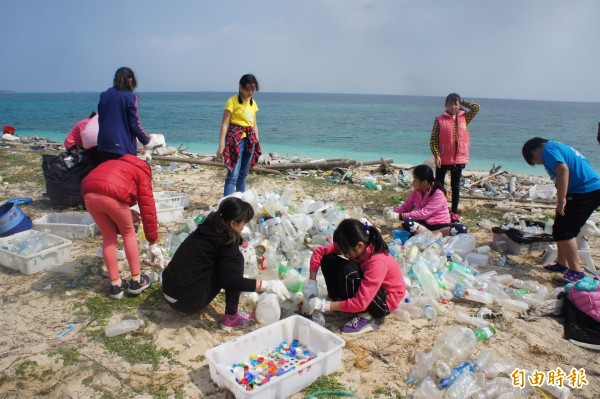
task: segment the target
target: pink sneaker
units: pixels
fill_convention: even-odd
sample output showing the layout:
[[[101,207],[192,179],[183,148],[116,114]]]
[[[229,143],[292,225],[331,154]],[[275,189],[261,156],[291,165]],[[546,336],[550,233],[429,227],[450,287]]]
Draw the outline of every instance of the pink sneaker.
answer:
[[[248,324],[252,320],[256,319],[254,314],[248,314],[239,310],[235,315],[225,315],[222,320],[221,325],[221,329],[228,331],[230,331],[234,328]]]

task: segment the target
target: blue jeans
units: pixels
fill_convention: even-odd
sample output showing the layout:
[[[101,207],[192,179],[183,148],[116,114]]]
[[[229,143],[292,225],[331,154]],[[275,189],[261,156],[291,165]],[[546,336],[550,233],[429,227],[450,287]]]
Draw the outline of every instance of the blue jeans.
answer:
[[[235,191],[244,192],[246,187],[246,178],[249,171],[251,161],[253,154],[246,151],[246,149],[248,138],[243,138],[240,143],[240,154],[237,163],[231,171],[228,171],[225,179],[224,192],[224,196],[230,195]]]

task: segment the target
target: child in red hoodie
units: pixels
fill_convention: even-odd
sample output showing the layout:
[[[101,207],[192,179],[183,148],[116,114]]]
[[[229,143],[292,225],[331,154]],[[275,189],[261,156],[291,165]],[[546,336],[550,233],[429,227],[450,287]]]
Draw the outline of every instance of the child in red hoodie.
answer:
[[[342,333],[349,334],[360,334],[374,330],[379,327],[377,319],[381,319],[396,309],[406,292],[404,279],[400,267],[394,258],[389,254],[388,249],[378,229],[355,219],[345,219],[338,226],[333,235],[333,244],[317,248],[311,258],[309,280],[303,289],[303,293],[308,302],[308,313],[335,311],[354,313],[354,318],[343,326]],[[330,300],[319,298],[316,277],[319,266],[322,269]]]

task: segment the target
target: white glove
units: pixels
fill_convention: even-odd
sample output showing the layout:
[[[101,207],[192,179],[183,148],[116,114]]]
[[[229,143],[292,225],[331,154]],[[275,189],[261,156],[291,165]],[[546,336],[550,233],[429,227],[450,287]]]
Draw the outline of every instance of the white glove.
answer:
[[[400,219],[400,215],[392,209],[391,209],[387,211],[385,215],[386,220],[391,221],[399,221]]]
[[[314,311],[329,312],[331,309],[331,303],[329,300],[325,299],[321,299],[317,297],[316,297],[309,300],[308,305],[307,313],[311,316]]]
[[[288,290],[283,283],[279,280],[269,280],[267,281],[262,281],[261,287],[263,292],[269,293],[276,294],[281,301],[283,301],[290,298],[290,294]]]
[[[304,296],[305,301],[307,301],[312,298],[314,297],[318,297],[318,286],[316,280],[308,280],[304,285],[302,289],[302,293]]]
[[[157,264],[162,268],[164,268],[166,263],[161,249],[157,243],[156,243],[149,245],[148,249],[147,256],[151,264]]]

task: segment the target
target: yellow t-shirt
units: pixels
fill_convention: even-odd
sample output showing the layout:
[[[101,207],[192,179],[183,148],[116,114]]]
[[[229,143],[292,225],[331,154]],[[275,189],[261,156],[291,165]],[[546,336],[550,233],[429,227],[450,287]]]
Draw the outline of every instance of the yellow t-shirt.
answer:
[[[235,95],[228,99],[224,109],[231,111],[230,123],[245,127],[254,126],[255,122],[256,113],[259,109],[257,103],[253,98],[253,103],[254,104],[250,105],[250,101],[244,101],[241,105],[238,100],[238,95]]]

